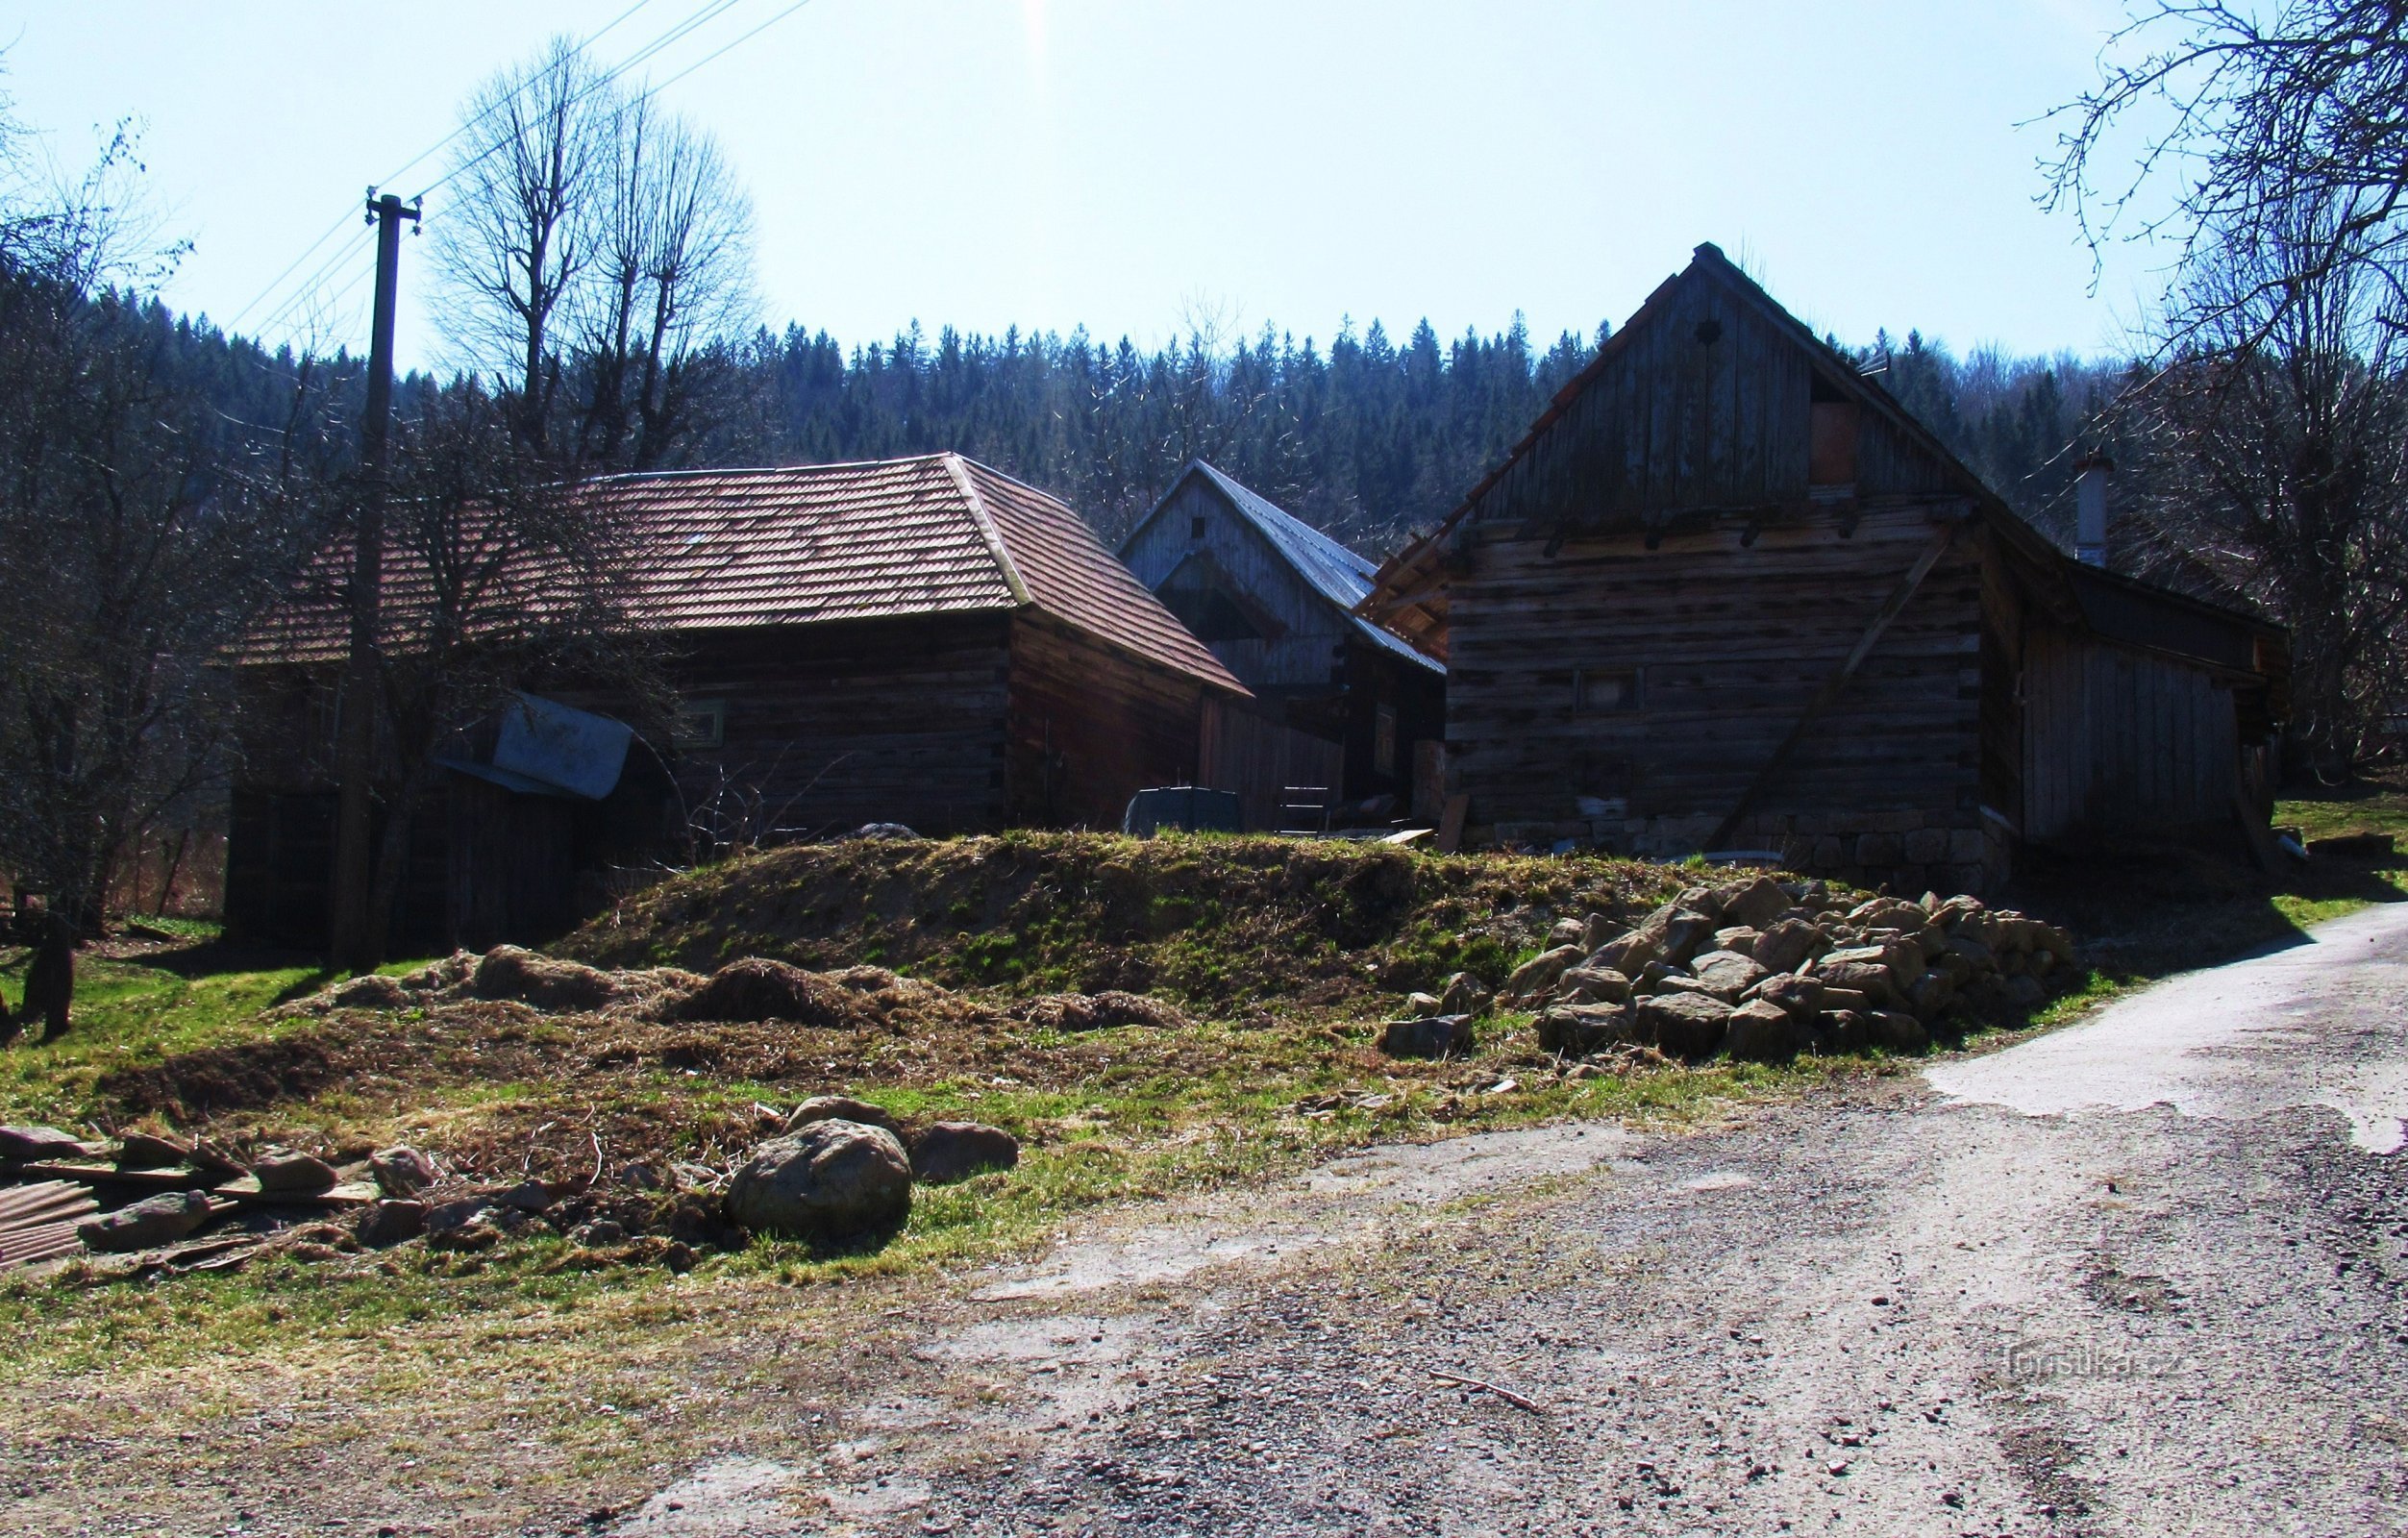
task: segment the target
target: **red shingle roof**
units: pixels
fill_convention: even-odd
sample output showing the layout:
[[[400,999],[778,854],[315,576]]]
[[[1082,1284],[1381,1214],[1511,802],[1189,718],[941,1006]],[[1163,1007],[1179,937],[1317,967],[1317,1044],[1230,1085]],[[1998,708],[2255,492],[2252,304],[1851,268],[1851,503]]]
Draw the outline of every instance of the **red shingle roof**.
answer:
[[[591,482],[583,494],[609,501],[606,519],[630,549],[623,568],[628,609],[646,625],[678,632],[786,626],[909,616],[1036,609],[1149,660],[1233,692],[1244,687],[1109,552],[1075,510],[1052,497],[956,454],[846,464],[627,475]],[[296,600],[267,627],[251,652],[294,660],[326,660],[343,652],[341,618],[328,607]],[[410,575],[388,557],[387,609],[409,608]]]

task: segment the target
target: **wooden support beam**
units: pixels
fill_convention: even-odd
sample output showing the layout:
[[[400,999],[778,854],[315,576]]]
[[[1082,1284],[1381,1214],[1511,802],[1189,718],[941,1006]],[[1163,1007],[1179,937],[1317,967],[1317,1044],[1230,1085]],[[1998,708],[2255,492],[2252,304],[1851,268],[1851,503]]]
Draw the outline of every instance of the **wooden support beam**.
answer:
[[[1770,787],[1818,719],[1830,707],[1953,542],[1957,525],[1950,523],[1939,528],[1872,618],[1858,641],[1834,674],[1822,685],[1766,764],[1756,774],[1706,842],[1705,853],[1723,848],[1764,792]]]

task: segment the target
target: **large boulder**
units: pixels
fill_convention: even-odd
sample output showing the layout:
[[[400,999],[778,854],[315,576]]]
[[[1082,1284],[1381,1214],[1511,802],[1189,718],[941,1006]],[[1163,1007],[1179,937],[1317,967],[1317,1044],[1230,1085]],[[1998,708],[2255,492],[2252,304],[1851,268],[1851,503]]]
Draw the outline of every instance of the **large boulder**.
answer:
[[[839,1119],[820,1120],[754,1148],[731,1178],[724,1204],[730,1220],[755,1231],[801,1239],[839,1238],[899,1226],[909,1211],[912,1171],[908,1154],[894,1133],[883,1128]]]
[[[611,1003],[619,994],[618,984],[608,974],[581,963],[551,958],[515,946],[503,945],[488,952],[478,962],[472,985],[476,996],[490,1000],[515,1000],[544,1010],[594,1010]]]
[[[1692,972],[1703,990],[1728,1003],[1735,1003],[1749,989],[1767,976],[1767,969],[1745,955],[1725,951],[1715,951],[1700,955],[1691,964]]]
[[[1793,972],[1824,943],[1824,937],[1815,927],[1800,919],[1790,918],[1776,921],[1762,931],[1749,952],[1751,958],[1771,973]]]
[[[698,989],[678,1003],[676,1013],[682,1020],[741,1023],[788,1022],[808,1027],[845,1029],[873,1023],[874,1016],[856,994],[819,974],[773,958],[748,957],[724,965]]]
[[[1701,1059],[1712,1055],[1721,1049],[1731,1011],[1729,1005],[1705,993],[1682,992],[1643,997],[1633,1007],[1637,1038],[1654,1044],[1668,1055]]]
[[[988,1125],[965,1122],[937,1122],[911,1131],[905,1140],[913,1177],[926,1183],[942,1183],[957,1180],[985,1170],[1014,1168],[1021,1152],[1016,1138],[1005,1129]]]
[[[1590,1004],[1622,1005],[1631,997],[1631,980],[1621,972],[1584,964],[1568,969],[1559,982],[1555,997],[1559,1003],[1581,1005]]]
[[[1729,1014],[1724,1049],[1732,1058],[1774,1062],[1792,1055],[1801,1032],[1789,1014],[1775,1004],[1760,999],[1745,1004]]]
[[[1814,975],[1828,988],[1858,993],[1877,1005],[1886,1006],[1898,1001],[1895,975],[1878,958],[1878,951],[1872,951],[1867,959],[1851,959],[1867,955],[1867,950],[1836,951],[1816,964]]]
[[[881,1106],[845,1095],[822,1095],[808,1098],[798,1104],[785,1120],[784,1129],[789,1135],[822,1121],[840,1120],[882,1129],[900,1137],[903,1129],[901,1122]]]
[[[1537,1023],[1537,1040],[1542,1051],[1564,1056],[1583,1056],[1608,1046],[1632,1040],[1632,1012],[1620,1005],[1584,1004],[1555,1006],[1541,1014]]]
[[[158,1195],[104,1214],[86,1219],[78,1225],[78,1234],[87,1249],[100,1252],[126,1253],[170,1243],[187,1236],[210,1219],[210,1200],[197,1190]]]
[[[1508,1001],[1525,1002],[1542,997],[1554,987],[1568,969],[1582,959],[1578,945],[1561,945],[1542,953],[1516,968],[1505,984],[1502,995]]]
[[[1769,876],[1760,876],[1736,891],[1725,888],[1723,894],[1723,918],[1725,924],[1745,926],[1760,930],[1769,926],[1792,905],[1791,895]]]

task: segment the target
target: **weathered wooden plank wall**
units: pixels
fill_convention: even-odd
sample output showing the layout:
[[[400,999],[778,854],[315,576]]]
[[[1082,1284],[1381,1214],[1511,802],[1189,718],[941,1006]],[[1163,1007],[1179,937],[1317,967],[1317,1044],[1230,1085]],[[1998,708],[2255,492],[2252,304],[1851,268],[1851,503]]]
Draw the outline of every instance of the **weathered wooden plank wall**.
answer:
[[[1264,633],[1257,638],[1204,637],[1213,652],[1249,688],[1263,692],[1289,689],[1334,690],[1341,672],[1338,649],[1351,627],[1324,597],[1303,581],[1252,524],[1233,509],[1218,488],[1198,475],[1185,480],[1163,510],[1141,530],[1121,556],[1135,576],[1178,610],[1179,586],[1202,587],[1217,578],[1244,597]],[[1201,536],[1193,533],[1198,519],[1204,524]]]
[[[1009,716],[1006,779],[1008,818],[1014,825],[1118,828],[1129,798],[1143,787],[1195,782],[1198,769],[1204,686],[1193,679],[1140,660],[1039,613],[1024,612],[1012,619],[1008,676]]]
[[[1289,786],[1320,786],[1330,800],[1344,794],[1345,753],[1339,743],[1296,730],[1236,702],[1217,707],[1207,703],[1201,784],[1238,793],[1245,827],[1252,831],[1278,831],[1285,825],[1282,804]]]
[[[2233,695],[2205,671],[2167,657],[2103,642],[2062,628],[2034,625],[2025,635],[2023,833],[2032,839],[2053,839],[2091,831],[2221,823],[2230,817],[2241,760]]]
[[[1631,820],[1726,813],[1933,534],[1924,511],[1902,509],[1868,515],[1850,539],[1825,526],[1766,531],[1750,549],[1735,529],[1668,539],[1651,552],[1636,537],[1566,543],[1552,558],[1535,539],[1485,542],[1455,586],[1448,739],[1458,788],[1472,793],[1474,824],[1574,820],[1578,797],[1625,801]],[[1979,567],[1969,536],[1929,576],[1792,763],[1761,799],[1765,813],[1918,807],[1974,827],[1977,813]],[[1575,703],[1576,672],[1631,675],[1639,696],[1627,709],[1600,711]]]
[[[726,786],[760,809],[765,826],[742,831],[762,838],[839,831],[874,821],[901,822],[930,835],[996,829],[1005,820],[1005,759],[1008,622],[1000,615],[802,628],[708,638],[692,645],[674,672],[683,697],[727,701],[724,743],[680,750],[678,781],[689,804],[697,806]]]

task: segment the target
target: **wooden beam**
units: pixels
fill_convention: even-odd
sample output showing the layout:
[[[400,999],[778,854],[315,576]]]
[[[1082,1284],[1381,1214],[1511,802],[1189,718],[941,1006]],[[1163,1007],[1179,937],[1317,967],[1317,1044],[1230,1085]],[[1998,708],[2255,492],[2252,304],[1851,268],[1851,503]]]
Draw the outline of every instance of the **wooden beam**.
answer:
[[[1704,853],[1724,847],[1761,795],[1770,787],[1815,723],[1836,700],[1952,543],[1957,525],[1946,524],[1937,529],[1913,564],[1890,592],[1843,663],[1815,694],[1772,757],[1757,773],[1706,842]]]

